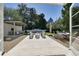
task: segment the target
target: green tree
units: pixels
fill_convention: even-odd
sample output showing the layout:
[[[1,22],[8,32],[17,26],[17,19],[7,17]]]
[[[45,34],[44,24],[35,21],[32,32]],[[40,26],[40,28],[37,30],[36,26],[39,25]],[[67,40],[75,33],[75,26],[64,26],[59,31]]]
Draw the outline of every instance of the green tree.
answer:
[[[18,7],[19,5],[18,11],[19,9],[19,12],[23,19],[23,23],[24,22],[28,25],[24,28],[27,29],[34,29],[35,28],[46,29],[46,21],[44,17],[45,15],[43,13],[39,15],[37,14],[36,13],[36,9],[34,8],[28,8],[26,4],[19,4]]]
[[[15,9],[4,7],[4,17],[6,18],[7,17],[11,17],[11,20],[18,21],[22,21],[22,20],[21,16],[20,16],[18,11]]]
[[[79,25],[79,12],[77,15],[72,18],[72,25]],[[73,15],[77,12],[79,11],[79,6],[75,6],[74,8],[73,6],[72,13]]]
[[[65,31],[69,31],[69,9],[71,5],[71,3],[69,3],[63,6],[62,14],[63,22],[63,23]]]
[[[38,25],[39,23],[39,28],[42,29],[46,29],[46,25],[47,23],[45,17],[44,19],[45,16],[42,12],[39,16],[39,21]]]
[[[22,17],[23,18],[23,22],[26,22],[28,18],[27,15],[28,17],[27,13],[27,9],[28,11],[27,5],[23,3],[19,4],[18,5],[18,9],[19,13]]]
[[[63,19],[59,17],[59,19],[54,22],[53,27],[55,29],[60,29],[58,30],[63,31],[64,30]]]
[[[18,9],[19,13],[22,18],[22,21],[28,25],[24,26],[23,25],[23,30],[27,30],[27,29],[31,28],[31,24],[29,23],[31,18],[30,19],[30,14],[29,9],[26,4],[22,3],[21,3],[19,4],[18,5]]]

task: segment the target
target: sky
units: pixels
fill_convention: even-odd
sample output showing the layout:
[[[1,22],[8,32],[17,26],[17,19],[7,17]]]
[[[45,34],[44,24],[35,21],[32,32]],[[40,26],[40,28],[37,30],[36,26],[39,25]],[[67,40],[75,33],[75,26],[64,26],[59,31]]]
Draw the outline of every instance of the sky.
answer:
[[[54,19],[52,20],[55,21],[60,17],[62,17],[61,12],[61,11],[63,7],[63,5],[59,4],[39,4],[29,3],[28,2],[27,7],[31,8],[35,8],[38,15],[39,14],[44,13],[45,14],[45,18],[47,22],[49,19],[50,18]],[[7,7],[17,9],[18,8],[17,4],[18,5],[17,3],[5,3],[7,4],[3,4]]]
[[[79,3],[75,3],[73,7],[77,6],[78,7],[79,7]]]

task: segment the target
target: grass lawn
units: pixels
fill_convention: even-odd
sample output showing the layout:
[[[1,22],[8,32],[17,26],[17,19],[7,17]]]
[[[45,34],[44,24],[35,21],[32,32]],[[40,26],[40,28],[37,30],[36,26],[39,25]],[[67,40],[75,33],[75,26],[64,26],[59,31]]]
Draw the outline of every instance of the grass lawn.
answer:
[[[66,47],[69,47],[69,42],[65,39],[59,39],[61,38],[56,39],[54,36],[57,34],[53,33],[46,32],[45,34],[51,37],[53,39],[54,37],[56,41],[60,43]]]
[[[55,33],[46,32],[45,34],[49,36],[53,36],[54,34]]]

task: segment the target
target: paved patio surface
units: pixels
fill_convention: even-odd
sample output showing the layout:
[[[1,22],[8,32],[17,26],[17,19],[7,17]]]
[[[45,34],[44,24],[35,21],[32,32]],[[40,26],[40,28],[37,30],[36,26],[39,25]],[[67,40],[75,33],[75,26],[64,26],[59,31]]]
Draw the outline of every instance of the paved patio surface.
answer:
[[[67,55],[65,56],[69,55],[67,56],[72,55],[74,54],[69,50],[68,49],[68,48],[59,43],[53,39],[49,38],[51,37],[46,36],[46,39],[44,39],[41,37],[40,39],[32,38],[34,39],[29,39],[29,36],[28,36],[24,39],[18,44],[8,52],[3,55],[6,56],[56,56],[54,55],[58,56],[62,55],[63,56]]]
[[[71,49],[72,47],[72,52],[77,56],[79,56],[79,36],[77,37],[73,37],[75,38],[73,42],[72,41],[72,46]]]

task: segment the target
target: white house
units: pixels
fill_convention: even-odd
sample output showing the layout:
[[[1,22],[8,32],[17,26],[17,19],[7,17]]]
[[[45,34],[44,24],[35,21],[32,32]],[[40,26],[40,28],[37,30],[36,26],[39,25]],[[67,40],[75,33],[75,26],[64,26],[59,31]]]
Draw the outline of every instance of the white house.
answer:
[[[22,33],[23,32],[22,29],[22,25],[24,25],[24,23],[20,21],[15,21],[7,20],[5,21],[4,22],[4,36],[14,35],[18,35]]]

